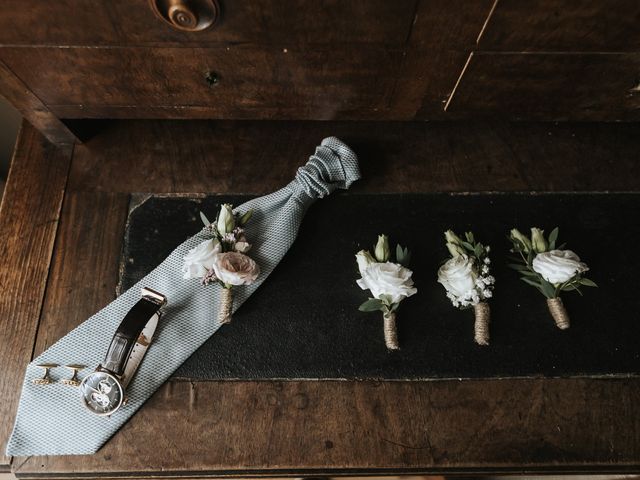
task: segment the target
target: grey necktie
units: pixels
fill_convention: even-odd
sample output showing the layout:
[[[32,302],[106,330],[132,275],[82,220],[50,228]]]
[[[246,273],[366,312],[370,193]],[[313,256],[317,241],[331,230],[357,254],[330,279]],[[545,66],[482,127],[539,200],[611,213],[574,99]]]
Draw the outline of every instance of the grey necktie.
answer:
[[[197,279],[183,280],[181,268],[184,254],[210,236],[204,231],[183,242],[157,267],[137,284],[53,345],[32,362],[27,368],[14,429],[7,446],[7,455],[51,455],[95,453],[171,375],[176,369],[220,327],[216,322],[220,293],[220,286],[203,287]],[[251,257],[261,266],[261,274],[253,285],[234,288],[234,306],[236,310],[265,280],[287,252],[294,241],[306,210],[316,198],[321,198],[338,188],[346,189],[360,177],[357,156],[335,136],[323,140],[305,166],[299,168],[294,180],[284,188],[269,195],[248,201],[234,210],[242,214],[252,208],[254,213],[247,227],[247,234],[252,244]],[[128,402],[110,417],[97,416],[83,407],[78,389],[56,382],[46,385],[35,385],[32,381],[43,374],[38,364],[53,363],[61,365],[79,363],[94,368],[103,360],[116,328],[129,310],[140,298],[140,287],[148,287],[166,295],[168,302],[152,343],[134,378],[127,388]],[[57,378],[67,374],[59,366],[51,372]]]

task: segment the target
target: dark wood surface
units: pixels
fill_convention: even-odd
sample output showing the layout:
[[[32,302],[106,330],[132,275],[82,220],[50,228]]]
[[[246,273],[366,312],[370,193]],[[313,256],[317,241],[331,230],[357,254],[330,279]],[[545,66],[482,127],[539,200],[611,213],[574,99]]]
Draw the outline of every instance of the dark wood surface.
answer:
[[[0,465],[7,467],[10,459],[4,455],[4,446],[10,434],[19,396],[15,393],[21,389],[25,367],[32,357],[33,347],[48,278],[49,265],[54,245],[73,147],[55,148],[39,133],[27,123],[23,123],[9,176],[0,208],[0,319],[0,329],[2,336],[0,343],[0,355],[2,370],[0,377],[0,442],[2,446],[0,453]]]
[[[386,117],[394,92],[395,79],[403,59],[402,51],[364,48],[353,49],[346,47],[329,51],[300,50],[293,46],[285,51],[281,48],[223,47],[202,49],[180,48],[40,48],[36,49],[2,48],[2,57],[47,105],[75,105],[77,112],[74,117],[85,117],[83,105],[115,107],[166,105],[176,105],[188,110],[192,107],[207,107],[215,118],[251,118],[255,119],[292,118],[328,120],[338,117],[352,119],[365,118],[380,114]],[[207,72],[215,72],[219,82],[212,87],[206,80]],[[41,74],[42,69],[50,72],[46,77]],[[432,75],[437,76],[441,71],[435,70]]]
[[[3,272],[13,272],[0,297],[8,308],[1,360],[11,375],[2,377],[3,419],[0,443],[4,446],[12,422],[24,368],[30,357],[113,298],[127,197],[130,192],[206,193],[211,192],[263,194],[287,183],[324,135],[341,135],[359,153],[364,179],[353,186],[354,192],[402,192],[510,190],[638,190],[640,171],[636,161],[640,140],[637,124],[580,124],[480,123],[184,122],[136,121],[113,123],[84,144],[75,146],[51,266],[47,271],[54,239],[57,212],[70,152],[51,149],[28,125],[21,136],[0,219],[16,237],[3,261]],[[42,457],[14,458],[12,468],[19,477],[103,476],[288,474],[513,471],[627,471],[640,469],[640,382],[637,378],[584,380],[539,378],[484,381],[400,382],[216,382],[170,381],[96,455],[87,457]],[[37,277],[20,268],[23,258],[37,258]],[[43,230],[32,218],[49,220]],[[33,296],[34,277],[41,283]],[[22,206],[8,199],[22,197]],[[22,291],[29,289],[28,302]]]
[[[336,120],[440,120],[497,116],[504,119],[551,120],[638,121],[638,96],[639,8],[635,0],[596,1],[536,0],[529,2],[514,0],[429,0],[320,2],[308,0],[222,2],[222,19],[210,30],[189,33],[177,31],[156,18],[146,0],[99,2],[88,0],[63,0],[52,2],[10,0],[3,8],[12,15],[0,15],[0,59],[5,65],[0,91],[51,140],[64,143],[74,139],[57,119],[112,118],[162,118]],[[205,77],[212,70],[220,81],[211,88]]]
[[[267,44],[293,47],[303,44],[323,44],[352,43],[394,46],[403,45],[411,31],[418,0],[361,0],[318,2],[303,0],[264,0],[258,3],[249,0],[221,1],[222,17],[212,28],[201,32],[188,33],[173,29],[155,16],[147,0],[112,0],[108,2],[97,2],[93,0],[61,0],[54,2],[42,2],[38,0],[8,0],[3,3],[3,10],[12,14],[0,15],[0,44],[15,45],[64,45],[87,46],[114,45],[180,46],[185,44],[207,46],[218,44]],[[424,3],[433,5],[432,12],[447,6],[440,0],[428,0]]]
[[[0,94],[11,103],[23,116],[28,121],[34,126],[48,139],[53,143],[61,145],[68,144],[73,144],[77,139],[73,133],[46,107],[38,97],[34,94],[29,89],[4,63],[0,61]]]
[[[640,87],[637,73],[640,69],[640,53],[544,54],[485,53],[481,52],[473,55],[447,109],[451,113],[472,112],[485,115],[491,114],[499,115],[507,109],[514,118],[540,118],[556,120],[566,120],[578,117],[587,120],[636,120],[640,111]]]
[[[499,0],[490,22],[479,43],[479,49],[484,50],[523,52],[634,52],[640,51],[640,30],[637,25],[640,18],[640,3],[635,0],[608,0],[604,2],[599,0],[562,1],[554,0]]]

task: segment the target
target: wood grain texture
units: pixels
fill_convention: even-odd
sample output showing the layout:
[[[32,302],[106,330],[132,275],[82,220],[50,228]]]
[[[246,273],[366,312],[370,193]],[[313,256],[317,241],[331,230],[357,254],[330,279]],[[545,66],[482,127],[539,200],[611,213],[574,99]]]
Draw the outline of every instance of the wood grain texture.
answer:
[[[0,266],[0,330],[2,334],[0,342],[0,357],[3,371],[0,377],[0,441],[0,465],[8,465],[10,459],[4,455],[4,448],[10,434],[19,397],[25,368],[31,359],[49,270],[49,264],[54,244],[72,151],[71,147],[55,147],[26,122],[22,125],[0,209],[0,248],[2,259]]]
[[[4,63],[0,61],[0,94],[10,102],[21,114],[26,120],[34,126],[48,139],[55,144],[71,144],[77,140],[73,133],[47,108],[37,96],[32,93],[29,89]]]
[[[270,44],[293,47],[303,44],[322,44],[367,43],[394,46],[402,45],[409,35],[414,17],[417,0],[399,0],[392,2],[384,0],[317,1],[311,0],[264,0],[258,3],[247,0],[222,1],[222,17],[214,27],[206,31],[189,33],[175,30],[155,17],[147,0],[112,0],[108,2],[97,2],[93,0],[59,0],[55,2],[44,2],[37,0],[6,0],[3,4],[4,11],[12,13],[0,16],[0,44],[31,45],[100,45],[146,45],[150,46],[236,44],[248,43],[266,45]],[[440,3],[429,0],[425,3]]]
[[[479,50],[523,52],[585,52],[589,51],[610,52],[637,52],[640,48],[640,31],[637,26],[640,19],[640,3],[635,0],[611,0],[604,2],[597,0],[582,0],[578,2],[551,0],[499,0],[496,8],[479,43]]]
[[[129,203],[129,195],[99,192],[73,192],[66,196],[60,218],[60,224],[51,265],[51,282],[44,298],[37,339],[34,346],[34,357],[39,355],[51,345],[94,313],[96,305],[105,305],[115,298],[121,246]],[[87,281],[88,277],[95,281]]]
[[[76,105],[80,116],[82,106],[150,106],[159,105],[209,107],[214,118],[236,118],[269,119],[277,118],[329,120],[335,118],[355,119],[370,117],[387,111],[402,56],[402,52],[379,49],[350,49],[314,50],[249,48],[229,46],[203,49],[177,48],[1,48],[0,55],[14,71],[47,105]],[[210,70],[216,73],[219,82],[211,87],[205,77]]]
[[[640,448],[640,380],[595,380],[541,379],[531,380],[413,382],[170,382],[162,387],[136,415],[95,455],[82,457],[30,457],[16,466],[17,476],[78,476],[95,472],[108,477],[133,472],[139,475],[258,475],[262,474],[321,475],[334,472],[387,473],[546,471],[625,471],[639,468]],[[158,435],[162,423],[165,434]]]
[[[354,191],[373,192],[492,191],[573,191],[636,190],[640,177],[640,165],[637,161],[637,152],[640,148],[640,131],[637,124],[562,124],[490,122],[393,123],[385,122],[304,122],[122,121],[114,123],[85,144],[76,147],[69,185],[70,190],[127,192],[182,193],[187,192],[264,194],[287,183],[324,137],[334,135],[346,141],[359,155],[363,178],[352,187]]]
[[[481,53],[474,54],[453,96],[447,111],[514,117],[526,119],[539,118],[558,121],[575,119],[588,120],[631,121],[640,119],[640,92],[637,73],[640,69],[640,53],[602,54],[545,54]]]

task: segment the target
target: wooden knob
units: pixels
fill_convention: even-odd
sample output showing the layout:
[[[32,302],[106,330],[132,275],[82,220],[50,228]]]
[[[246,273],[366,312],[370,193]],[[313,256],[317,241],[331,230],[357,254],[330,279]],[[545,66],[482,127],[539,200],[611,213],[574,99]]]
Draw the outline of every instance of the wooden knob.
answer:
[[[217,0],[150,0],[150,6],[156,15],[172,27],[179,30],[193,32],[204,30],[211,27],[215,23],[218,18],[220,9]]]

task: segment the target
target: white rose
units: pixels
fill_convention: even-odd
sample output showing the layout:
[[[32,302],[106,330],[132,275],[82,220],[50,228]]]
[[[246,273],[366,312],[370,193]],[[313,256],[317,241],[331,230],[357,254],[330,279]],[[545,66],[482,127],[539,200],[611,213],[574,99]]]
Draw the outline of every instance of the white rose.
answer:
[[[474,268],[473,261],[465,255],[459,255],[448,260],[438,271],[438,282],[442,284],[447,291],[458,297],[462,297],[468,292],[474,288],[477,277],[477,273]]]
[[[254,282],[257,278],[260,272],[260,268],[254,260],[244,254],[236,252],[227,252],[215,255],[213,264],[213,268],[217,278],[227,285],[248,285]]]
[[[359,271],[362,276],[364,271],[370,264],[377,262],[369,252],[365,250],[360,250],[356,255],[356,259],[358,266]]]
[[[551,251],[537,254],[532,263],[533,270],[541,275],[544,279],[553,284],[558,284],[563,283],[569,280],[579,273],[585,272],[589,269],[586,264],[581,262],[579,257],[572,250],[553,250]]]
[[[379,298],[383,295],[389,295],[391,298],[391,303],[398,303],[402,300],[417,293],[417,289],[413,286],[412,271],[398,264],[389,262],[383,263],[371,263],[361,272],[362,278],[357,280],[357,284],[364,290],[369,289],[375,298]]]
[[[184,256],[184,263],[182,269],[184,279],[195,278],[202,278],[207,274],[208,270],[212,268],[215,255],[221,251],[221,247],[219,243],[216,239],[211,239],[202,242],[197,246],[189,251],[187,255]]]

